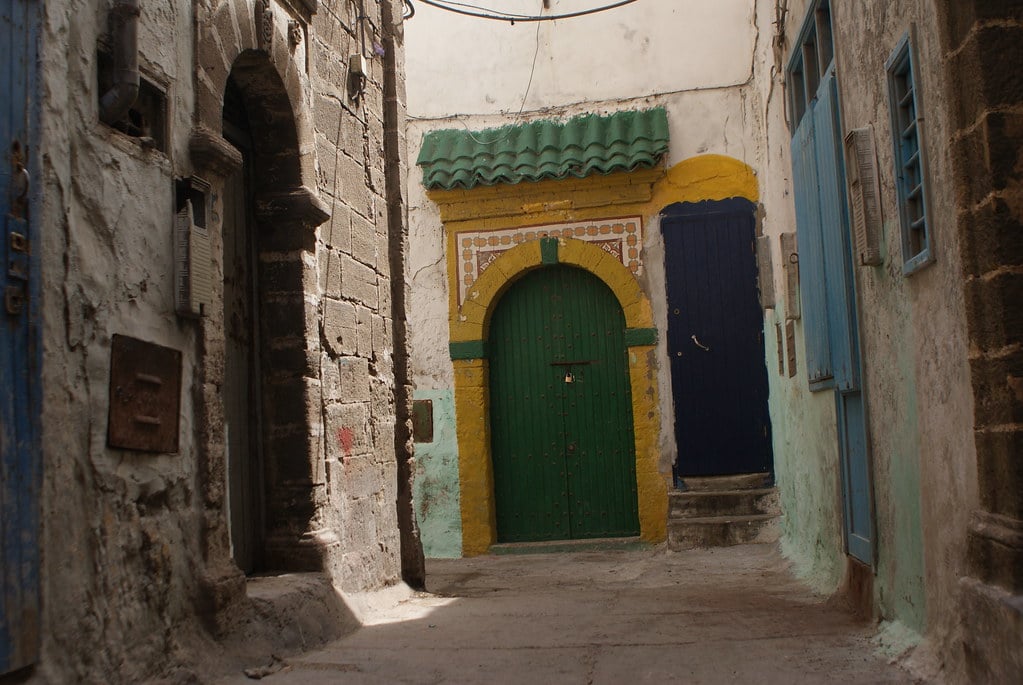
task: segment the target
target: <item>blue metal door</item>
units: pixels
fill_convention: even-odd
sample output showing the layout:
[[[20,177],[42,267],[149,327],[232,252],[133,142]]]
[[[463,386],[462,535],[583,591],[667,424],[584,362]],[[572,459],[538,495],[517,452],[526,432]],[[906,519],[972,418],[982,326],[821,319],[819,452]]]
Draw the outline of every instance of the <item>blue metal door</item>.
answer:
[[[661,225],[664,236],[668,310],[668,352],[670,356],[677,450],[676,477],[768,472],[773,469],[768,398],[768,383],[763,340],[763,324],[756,279],[754,204],[739,198],[724,201],[678,204],[664,211]]]
[[[4,389],[0,403],[0,542],[0,674],[16,670],[36,662],[39,639],[39,496],[41,466],[38,424],[39,411],[38,272],[36,257],[37,231],[30,215],[30,173],[33,169],[30,127],[35,104],[37,4],[26,0],[0,0],[0,139],[5,155],[0,164],[0,219],[3,223],[2,302],[3,333],[0,337],[0,383]]]

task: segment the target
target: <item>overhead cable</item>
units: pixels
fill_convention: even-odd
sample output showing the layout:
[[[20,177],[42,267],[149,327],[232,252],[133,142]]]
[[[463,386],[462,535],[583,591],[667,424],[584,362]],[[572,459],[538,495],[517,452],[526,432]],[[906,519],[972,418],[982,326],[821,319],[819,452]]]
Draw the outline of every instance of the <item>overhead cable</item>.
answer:
[[[418,0],[427,5],[455,13],[477,18],[512,22],[538,22],[572,18],[594,14],[637,2],[639,0],[622,0],[606,5],[577,11],[558,14],[534,15],[522,15],[451,0]]]

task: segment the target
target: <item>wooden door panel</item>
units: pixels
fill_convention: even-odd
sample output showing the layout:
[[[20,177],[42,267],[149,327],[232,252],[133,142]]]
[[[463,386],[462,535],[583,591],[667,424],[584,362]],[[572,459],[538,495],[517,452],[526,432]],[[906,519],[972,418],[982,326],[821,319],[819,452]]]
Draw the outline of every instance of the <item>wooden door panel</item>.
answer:
[[[757,293],[754,242],[755,227],[752,204],[744,200],[678,205],[661,221],[665,244],[668,309],[668,353],[670,358],[678,451],[677,472],[682,475],[719,475],[771,471],[772,459],[767,399],[767,375],[763,342],[763,321]]]
[[[32,157],[31,125],[35,102],[35,62],[39,6],[25,0],[0,0],[0,147],[3,151],[0,167],[0,257],[4,266],[0,284],[0,315],[3,319],[3,331],[0,335],[0,385],[5,389],[0,401],[0,609],[0,674],[20,669],[34,663],[38,657],[40,619],[39,590],[39,498],[42,464],[39,442],[40,385],[38,229],[30,214]]]
[[[638,534],[634,446],[622,310],[610,290],[590,273],[567,267],[550,267],[524,276],[502,298],[490,324],[490,366],[491,437],[494,466],[499,541],[548,540]]]

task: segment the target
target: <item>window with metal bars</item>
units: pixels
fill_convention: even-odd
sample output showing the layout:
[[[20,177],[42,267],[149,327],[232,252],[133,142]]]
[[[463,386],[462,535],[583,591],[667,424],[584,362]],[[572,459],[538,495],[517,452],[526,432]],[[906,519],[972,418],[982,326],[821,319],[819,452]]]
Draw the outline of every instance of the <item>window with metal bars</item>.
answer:
[[[922,128],[923,118],[920,111],[918,94],[919,80],[917,76],[913,51],[914,39],[913,31],[909,31],[901,40],[886,63],[888,77],[896,183],[901,225],[903,273],[908,275],[933,262],[929,221],[927,208],[926,163],[922,142],[923,135]]]

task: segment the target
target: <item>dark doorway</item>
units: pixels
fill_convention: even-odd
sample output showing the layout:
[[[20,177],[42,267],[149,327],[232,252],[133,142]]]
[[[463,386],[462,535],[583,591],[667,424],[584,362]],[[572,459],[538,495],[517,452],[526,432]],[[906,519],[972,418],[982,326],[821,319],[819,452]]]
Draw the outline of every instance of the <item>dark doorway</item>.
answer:
[[[661,226],[664,237],[668,318],[668,353],[670,358],[677,448],[675,480],[689,476],[706,476],[769,472],[772,468],[771,430],[768,409],[768,384],[763,341],[763,318],[758,297],[755,251],[755,205],[738,197],[724,201],[674,204],[664,211]]]
[[[264,530],[264,462],[262,450],[260,410],[260,357],[257,282],[258,264],[252,208],[252,135],[242,94],[234,80],[229,78],[225,94],[223,136],[242,153],[243,165],[225,180],[223,202],[224,306],[225,349],[223,399],[224,403],[224,426],[228,481],[229,515],[233,556],[239,567],[248,574],[261,568]]]

